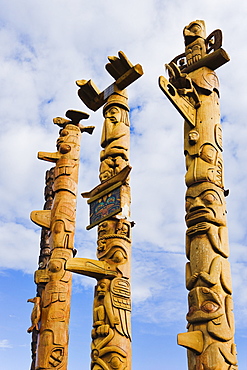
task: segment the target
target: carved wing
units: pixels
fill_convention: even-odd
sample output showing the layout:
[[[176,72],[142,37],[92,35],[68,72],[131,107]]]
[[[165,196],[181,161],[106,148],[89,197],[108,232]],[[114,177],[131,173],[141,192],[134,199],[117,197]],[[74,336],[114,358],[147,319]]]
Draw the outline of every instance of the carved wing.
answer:
[[[131,326],[130,319],[131,307],[130,288],[130,284],[128,280],[123,278],[116,278],[112,280],[110,291],[114,316],[116,316],[119,322],[115,326],[116,330],[122,335],[127,337],[131,339]]]

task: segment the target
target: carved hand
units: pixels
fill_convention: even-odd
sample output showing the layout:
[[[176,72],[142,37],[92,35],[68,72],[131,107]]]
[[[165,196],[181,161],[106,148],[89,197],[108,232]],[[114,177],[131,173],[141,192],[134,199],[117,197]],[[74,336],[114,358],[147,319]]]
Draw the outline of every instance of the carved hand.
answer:
[[[106,325],[102,325],[98,327],[96,331],[98,336],[107,336],[109,333],[110,326],[107,323]]]

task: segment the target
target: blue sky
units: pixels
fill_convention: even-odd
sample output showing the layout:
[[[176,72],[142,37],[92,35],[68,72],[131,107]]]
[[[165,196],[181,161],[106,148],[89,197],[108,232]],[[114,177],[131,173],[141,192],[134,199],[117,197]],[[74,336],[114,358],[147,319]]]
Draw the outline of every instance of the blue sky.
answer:
[[[231,190],[227,201],[229,234],[235,309],[236,333],[235,337],[238,348],[239,369],[245,369],[247,364],[247,284],[247,201],[246,186],[247,182],[246,67],[247,4],[239,0],[177,1],[159,0],[131,1],[98,0],[94,1],[78,0],[23,0],[19,2],[13,0],[1,3],[0,28],[0,109],[1,121],[0,130],[1,164],[2,174],[0,182],[1,209],[0,214],[0,358],[3,370],[28,369],[30,362],[30,336],[25,331],[30,325],[31,304],[25,302],[36,294],[32,273],[37,269],[40,229],[29,221],[30,211],[43,208],[44,172],[50,168],[48,163],[37,160],[37,151],[54,151],[59,129],[51,122],[54,117],[63,116],[68,109],[77,109],[90,113],[88,124],[96,126],[94,134],[82,136],[79,193],[90,190],[99,183],[98,176],[101,128],[103,121],[101,111],[91,113],[78,98],[75,80],[92,78],[101,91],[113,82],[104,67],[108,55],[115,55],[122,49],[133,64],[140,63],[146,74],[128,88],[131,111],[132,217],[136,224],[133,230],[132,284],[133,306],[132,324],[133,332],[133,369],[149,370],[154,368],[187,369],[186,350],[176,345],[176,333],[186,331],[187,292],[184,286],[184,271],[186,260],[184,253],[184,196],[185,190],[184,179],[185,169],[183,151],[183,120],[158,88],[158,77],[165,74],[163,65],[184,51],[182,31],[184,26],[197,19],[205,19],[208,34],[219,27],[223,32],[223,47],[230,55],[231,61],[216,71],[220,81],[222,119],[224,144],[225,186]],[[76,276],[74,280],[70,332],[69,369],[89,370],[90,340],[94,280]],[[76,244],[79,257],[95,258],[96,244],[96,230],[85,231],[88,221],[88,206],[85,200],[78,196]]]

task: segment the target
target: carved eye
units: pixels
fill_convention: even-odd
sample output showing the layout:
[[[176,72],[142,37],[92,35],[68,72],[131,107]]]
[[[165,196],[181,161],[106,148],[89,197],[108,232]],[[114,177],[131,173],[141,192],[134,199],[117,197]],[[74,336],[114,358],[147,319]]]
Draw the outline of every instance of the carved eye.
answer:
[[[112,258],[111,258],[113,262],[117,263],[121,263],[125,262],[126,259],[122,252],[118,250],[119,251],[117,251],[113,254]]]
[[[206,195],[204,195],[202,199],[203,199],[203,201],[209,204],[211,204],[218,200],[213,193],[206,193]]]
[[[201,30],[201,27],[199,25],[195,24],[190,28],[190,31],[196,34],[197,33]]]
[[[115,107],[111,108],[109,112],[112,114],[118,113],[119,111],[119,109]]]
[[[220,306],[215,303],[211,301],[207,301],[203,303],[201,307],[201,310],[207,313],[212,313],[218,310],[219,307]]]
[[[123,362],[121,358],[120,360],[120,357],[116,356],[113,356],[109,362],[110,363],[112,368],[115,369],[119,369]]]

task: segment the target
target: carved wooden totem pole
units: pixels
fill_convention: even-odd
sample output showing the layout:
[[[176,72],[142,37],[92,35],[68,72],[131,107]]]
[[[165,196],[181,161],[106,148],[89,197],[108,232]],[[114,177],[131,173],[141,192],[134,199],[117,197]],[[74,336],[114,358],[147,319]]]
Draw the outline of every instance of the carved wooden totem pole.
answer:
[[[67,270],[95,278],[97,282],[93,306],[93,321],[91,353],[91,370],[131,370],[131,329],[130,325],[131,308],[130,269],[131,247],[131,228],[133,224],[130,220],[130,197],[129,174],[131,168],[129,164],[130,129],[128,100],[125,88],[143,74],[141,65],[133,66],[123,53],[119,51],[119,57],[108,57],[110,62],[106,66],[107,71],[117,80],[101,93],[91,80],[87,81],[81,80],[76,82],[80,88],[78,93],[82,101],[91,109],[95,111],[102,106],[104,119],[101,142],[102,150],[100,154],[100,172],[99,176],[101,183],[90,192],[81,194],[85,198],[89,198],[88,202],[90,206],[90,224],[87,229],[98,225],[97,255],[98,261],[84,258],[77,258],[69,259],[66,264]]]
[[[35,274],[35,282],[39,288],[43,283],[42,289],[38,290],[37,296],[31,301],[35,304],[32,314],[32,325],[28,330],[29,332],[36,330],[38,337],[36,353],[32,357],[36,357],[35,366],[32,362],[32,367],[37,370],[45,369],[62,370],[67,370],[68,344],[68,329],[70,310],[71,273],[65,270],[65,262],[73,256],[74,248],[74,238],[76,207],[76,202],[80,148],[80,141],[81,133],[85,131],[91,134],[94,127],[85,127],[79,123],[81,119],[86,119],[89,115],[83,112],[68,110],[65,115],[70,119],[55,118],[54,123],[61,127],[60,135],[57,141],[57,153],[38,152],[38,158],[47,161],[55,163],[54,173],[53,194],[48,200],[53,204],[40,211],[32,211],[31,220],[49,232],[49,242],[47,233],[44,237],[46,240],[45,244],[49,246],[42,248],[39,268]]]
[[[166,67],[169,75],[169,83],[162,75],[159,79],[160,88],[184,118],[184,150],[186,165],[185,181],[187,186],[186,199],[186,215],[185,220],[188,228],[186,234],[186,254],[189,261],[186,266],[186,286],[189,291],[188,300],[189,310],[186,317],[188,322],[188,333],[178,334],[178,344],[188,348],[188,364],[189,370],[237,370],[236,348],[234,342],[234,323],[230,266],[228,260],[229,252],[226,219],[226,210],[225,197],[228,192],[224,190],[222,144],[222,131],[220,119],[219,94],[219,85],[215,70],[229,60],[227,53],[221,48],[222,42],[222,34],[220,30],[216,30],[206,37],[204,21],[196,20],[184,28],[185,52],[172,60]]]
[[[40,245],[40,253],[38,263],[38,271],[35,272],[36,276],[37,292],[36,297],[27,300],[29,302],[34,303],[34,306],[31,317],[32,325],[27,329],[28,333],[32,333],[31,351],[32,355],[32,360],[30,370],[35,370],[36,354],[40,320],[41,313],[40,310],[40,301],[44,287],[49,280],[46,270],[51,254],[51,250],[49,242],[49,236],[50,232],[48,228],[42,226],[41,232]],[[52,169],[46,171],[44,195],[45,199],[44,210],[51,210],[54,197],[53,185],[54,183],[54,171],[55,167],[50,168]]]

